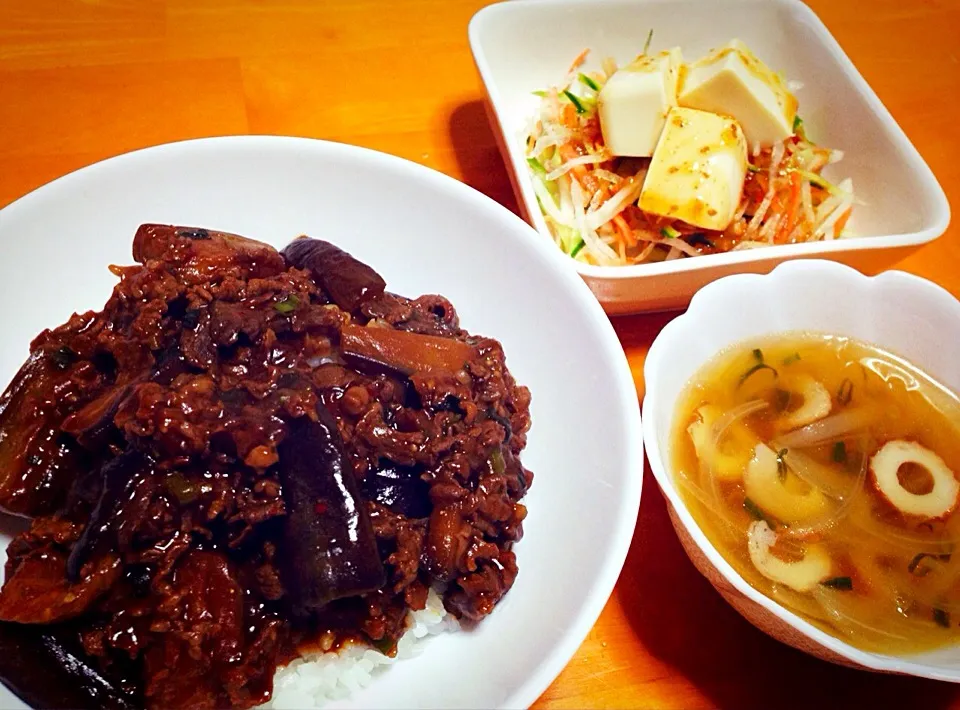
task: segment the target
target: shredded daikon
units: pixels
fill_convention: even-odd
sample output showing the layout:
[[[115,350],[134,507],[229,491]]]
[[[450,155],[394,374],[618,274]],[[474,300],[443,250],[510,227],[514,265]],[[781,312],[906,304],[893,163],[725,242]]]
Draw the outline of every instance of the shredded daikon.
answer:
[[[618,254],[600,239],[593,229],[587,228],[583,202],[584,198],[582,189],[576,180],[571,180],[570,188],[573,205],[575,221],[578,230],[585,243],[585,247],[593,257],[602,265],[612,265],[618,263]]]
[[[777,214],[770,219],[760,228],[759,234],[760,240],[768,243],[772,243],[775,235],[780,224],[781,219],[781,215]]]
[[[534,178],[533,183],[534,190],[536,194],[541,207],[547,215],[556,222],[565,226],[572,226],[572,214],[565,214],[555,202],[553,197],[544,184],[539,178]]]
[[[623,178],[611,171],[601,168],[596,168],[594,171],[594,175],[599,178],[615,185],[620,183]]]
[[[815,222],[815,217],[812,200],[812,192],[810,182],[804,179],[801,184],[801,204],[805,220],[811,224]]]
[[[628,185],[624,187],[600,206],[599,208],[587,215],[586,222],[589,228],[595,229],[611,220],[622,211],[627,204],[637,199],[642,187],[642,180],[632,180]]]
[[[584,165],[604,162],[610,159],[606,154],[593,154],[578,157],[567,161],[558,168],[550,172],[546,176],[546,180],[555,180],[565,174],[578,165]]]
[[[762,224],[767,211],[772,203],[776,195],[776,191],[772,186],[765,195],[760,205],[749,222],[745,236],[745,240],[750,240],[755,238]]]
[[[535,191],[554,241],[564,252],[580,261],[607,266],[670,260],[709,253],[750,249],[777,243],[794,243],[838,238],[853,206],[852,188],[837,187],[820,175],[821,169],[841,158],[842,152],[816,146],[808,140],[799,120],[793,126],[797,134],[766,147],[754,141],[749,147],[749,171],[733,217],[724,230],[710,230],[640,210],[638,201],[651,159],[612,156],[604,144],[598,106],[601,89],[618,68],[611,58],[602,59],[599,70],[586,64],[589,53],[585,50],[574,59],[563,84],[538,93],[539,107],[527,123],[524,144]]]
[[[693,246],[681,239],[674,239],[670,240],[659,240],[658,243],[668,245],[673,249],[679,251],[688,256],[694,256],[699,255],[699,251]]]

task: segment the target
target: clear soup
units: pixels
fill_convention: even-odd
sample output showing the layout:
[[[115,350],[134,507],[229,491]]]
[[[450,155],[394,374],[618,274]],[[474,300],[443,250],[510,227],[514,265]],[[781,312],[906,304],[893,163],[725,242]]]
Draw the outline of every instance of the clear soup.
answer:
[[[957,396],[908,363],[875,347],[845,338],[815,334],[789,334],[743,344],[722,352],[696,375],[681,398],[672,435],[673,468],[680,493],[703,531],[725,558],[751,585],[831,634],[865,650],[894,654],[927,650],[960,640],[960,481],[960,401]]]

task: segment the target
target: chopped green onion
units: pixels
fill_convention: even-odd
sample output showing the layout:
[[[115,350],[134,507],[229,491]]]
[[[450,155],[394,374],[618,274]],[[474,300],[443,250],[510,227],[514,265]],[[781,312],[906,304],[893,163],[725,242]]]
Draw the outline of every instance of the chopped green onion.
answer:
[[[756,364],[741,375],[737,388],[743,385],[746,380],[758,371],[766,369],[773,372],[774,378],[778,378],[778,373],[776,369],[762,362]]]
[[[544,201],[540,194],[536,194],[537,200],[540,209],[542,214],[546,215],[548,214],[547,210],[544,205]]]
[[[751,164],[747,164],[747,168],[748,172],[755,173],[759,173],[761,172],[761,168],[757,166]]]
[[[288,315],[297,309],[300,302],[296,295],[291,294],[282,300],[274,304],[275,310],[284,315]]]
[[[780,527],[779,523],[764,512],[761,507],[748,498],[743,498],[743,509],[755,520],[761,520],[771,527],[771,529]]]
[[[844,379],[839,388],[837,397],[840,404],[847,405],[852,399],[854,385],[850,379]]]
[[[527,158],[527,162],[529,166],[533,171],[537,175],[545,180],[547,172],[545,168],[542,164],[537,158],[533,157]]]
[[[799,353],[793,353],[785,358],[782,362],[783,366],[788,366],[802,359]]]
[[[757,520],[763,520],[764,518],[763,512],[760,509],[750,498],[744,498],[743,507],[751,516]]]
[[[491,468],[496,475],[502,475],[505,470],[505,462],[502,451],[498,446],[490,455],[490,464]]]
[[[395,644],[388,637],[384,637],[373,642],[374,647],[384,655],[391,656],[395,653]]]
[[[849,193],[836,186],[824,178],[820,175],[816,173],[798,168],[787,167],[786,171],[796,173],[813,184],[826,190],[832,194],[842,196],[849,196]]]
[[[575,229],[562,225],[557,224],[554,228],[555,234],[559,237],[561,250],[566,254],[570,254],[582,240],[580,233]]]
[[[842,464],[847,462],[848,458],[845,442],[839,441],[834,444],[832,451],[832,460]]]
[[[583,73],[579,73],[578,77],[581,82],[591,89],[595,91],[599,92],[601,88],[597,82],[587,75]]]
[[[554,212],[560,209],[558,204],[559,196],[559,191],[556,181],[548,181],[533,169],[532,174],[534,189],[538,202],[544,215],[551,214],[550,210],[545,206],[545,202],[549,201]],[[556,227],[559,231],[560,224]]]
[[[653,35],[653,29],[651,28],[648,33],[643,49],[643,53],[645,56],[648,52],[652,41]]]
[[[543,90],[536,90],[531,92],[534,95],[542,98],[547,96],[549,95],[547,91]]]
[[[184,477],[181,473],[175,471],[166,478],[165,485],[168,491],[177,498],[180,503],[189,503],[196,499],[200,492],[199,487],[196,483],[191,482]]]
[[[777,464],[778,476],[781,481],[785,480],[788,469],[785,459],[785,457],[788,452],[788,448],[782,448],[777,453],[777,458],[776,456]]]
[[[802,139],[806,140],[805,130],[803,121],[799,115],[796,115],[793,122],[793,133]]]
[[[949,612],[939,608],[934,608],[932,616],[935,623],[944,628],[949,628],[951,624]]]
[[[585,242],[581,238],[571,251],[569,255],[572,257],[576,257],[579,252],[584,248]]]
[[[584,104],[582,99],[574,94],[568,90],[564,90],[563,93],[570,101],[574,106],[578,114],[583,114],[587,112],[587,110]]]
[[[670,226],[665,227],[661,228],[660,232],[663,237],[668,238],[676,238],[680,237],[680,233],[674,228]]]
[[[848,576],[839,576],[841,577],[836,577],[825,580],[820,583],[822,586],[841,591],[851,591],[853,588],[852,579]]]
[[[924,560],[928,558],[945,562],[951,559],[951,553],[936,554],[921,552],[912,559],[907,568],[909,573],[919,577],[923,577],[931,571],[931,567],[927,564],[923,564]]]

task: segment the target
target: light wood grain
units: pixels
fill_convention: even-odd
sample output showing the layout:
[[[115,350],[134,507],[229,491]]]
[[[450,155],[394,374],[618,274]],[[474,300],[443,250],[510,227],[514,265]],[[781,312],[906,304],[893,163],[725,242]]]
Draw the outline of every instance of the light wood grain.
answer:
[[[482,89],[470,57],[465,28],[479,0],[412,0],[404,2],[331,0],[1,0],[0,5],[0,206],[75,168],[130,150],[162,142],[202,136],[242,133],[292,134],[339,140],[394,153],[458,177],[516,211],[509,182],[482,108]],[[568,667],[538,702],[538,708],[867,707],[960,707],[960,690],[946,684],[870,674],[829,666],[769,640],[740,618],[690,565],[670,526],[662,498],[648,472],[639,523],[622,576],[600,619]],[[960,197],[960,45],[960,3],[955,0],[810,0],[814,7],[929,163],[952,201]],[[960,296],[960,229],[954,227],[942,238],[905,259],[898,267],[928,277]],[[671,314],[617,318],[614,323],[630,362],[642,398],[642,363],[649,344]]]

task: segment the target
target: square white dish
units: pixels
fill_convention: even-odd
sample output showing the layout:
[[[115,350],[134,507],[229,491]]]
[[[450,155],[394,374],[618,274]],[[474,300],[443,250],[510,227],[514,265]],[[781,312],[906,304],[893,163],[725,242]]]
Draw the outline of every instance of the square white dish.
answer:
[[[548,240],[550,236],[533,191],[524,154],[522,131],[538,100],[531,92],[559,83],[572,59],[588,47],[594,67],[606,55],[622,64],[640,52],[651,28],[654,51],[680,45],[688,61],[736,37],[742,40],[771,67],[804,86],[796,92],[808,134],[819,144],[845,151],[844,160],[828,168],[827,176],[852,178],[858,201],[848,227],[857,236],[832,241],[789,245],[623,267],[600,267],[571,262],[609,314],[683,308],[701,286],[725,275],[741,272],[765,273],[784,260],[799,258],[829,258],[873,274],[944,233],[950,220],[949,204],[934,174],[821,21],[800,0],[517,0],[488,6],[474,15],[469,28],[470,45],[488,96],[488,112],[519,203],[528,221]]]

